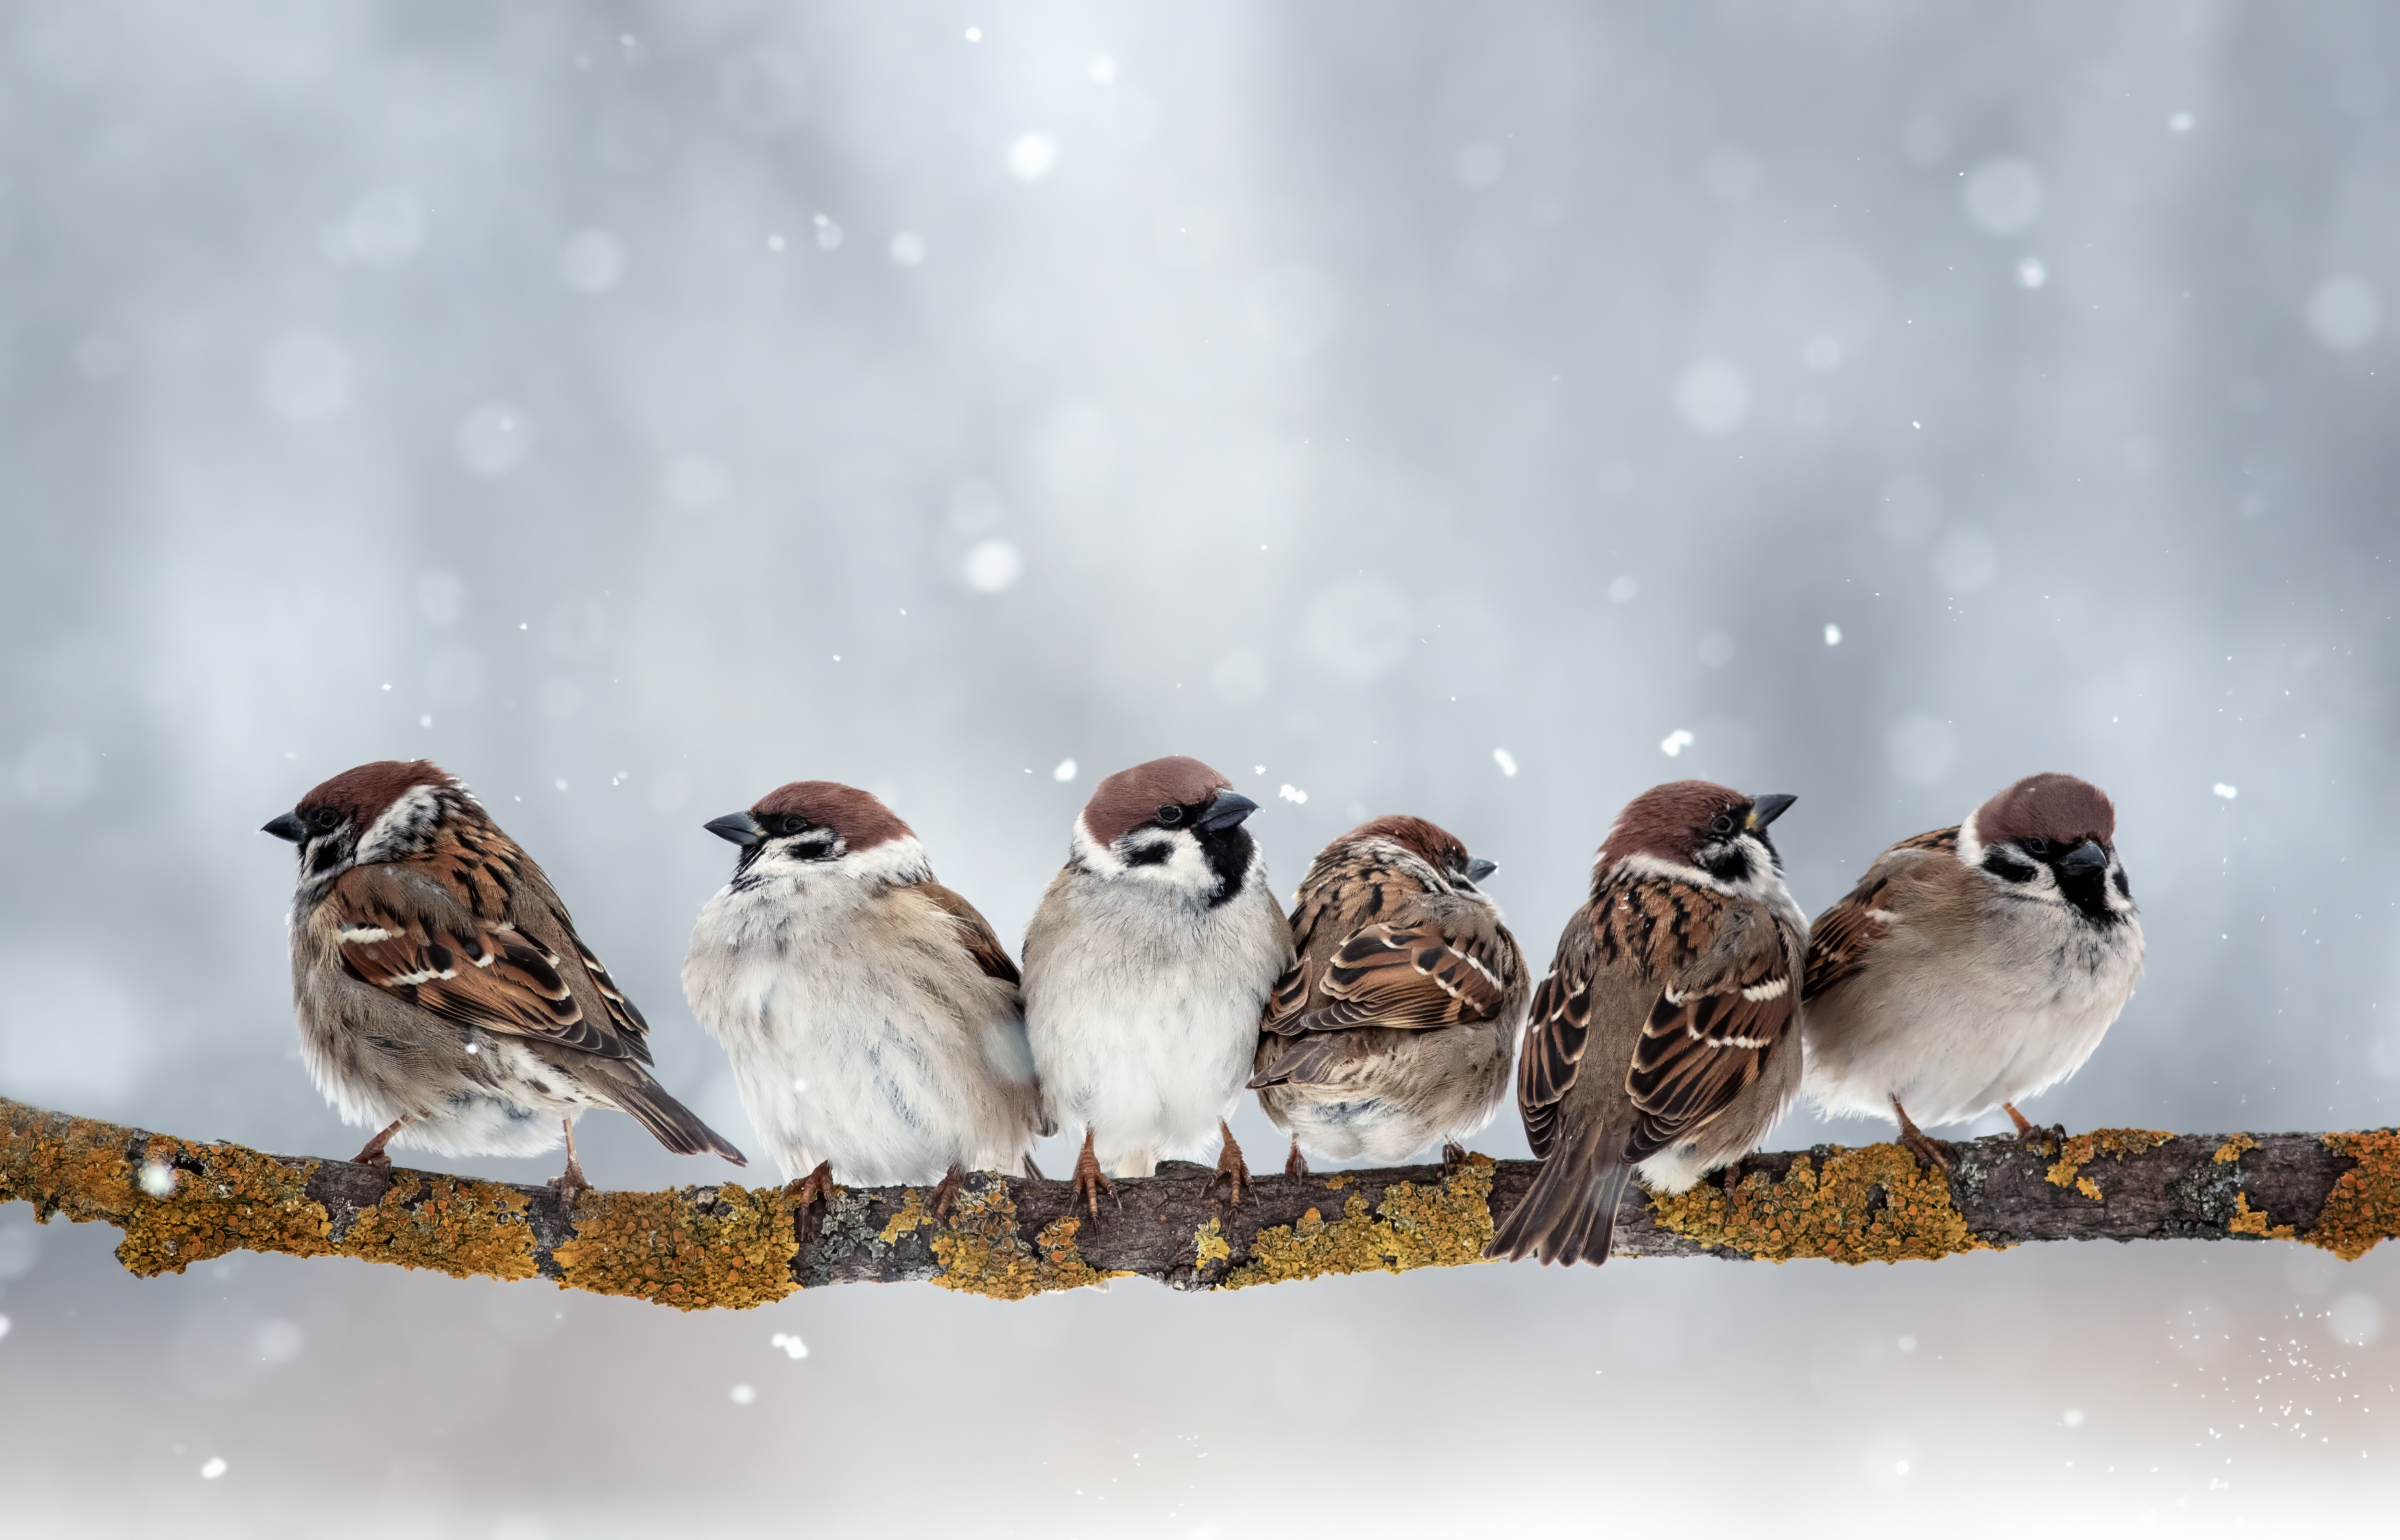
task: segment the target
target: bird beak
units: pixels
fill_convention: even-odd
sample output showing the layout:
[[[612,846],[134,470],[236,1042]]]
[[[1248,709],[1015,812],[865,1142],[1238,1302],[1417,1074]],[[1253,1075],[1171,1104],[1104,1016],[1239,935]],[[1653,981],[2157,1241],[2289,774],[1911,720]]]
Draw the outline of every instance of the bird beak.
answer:
[[[2105,869],[2108,864],[2107,852],[2095,841],[2088,838],[2058,861],[2058,868],[2064,873],[2081,876]]]
[[[1205,831],[1213,831],[1236,825],[1257,810],[1258,804],[1238,793],[1227,790],[1218,794],[1193,827]]]
[[[297,845],[306,839],[306,827],[294,811],[285,811],[263,825],[261,831]]]
[[[1769,794],[1755,797],[1745,826],[1752,831],[1764,830],[1797,800],[1795,796],[1785,794]]]
[[[704,825],[707,831],[746,849],[762,843],[767,838],[767,830],[747,811],[736,811],[713,820]]]
[[[1480,882],[1496,870],[1496,863],[1487,859],[1476,858],[1469,861],[1465,869],[1465,874],[1470,882]]]

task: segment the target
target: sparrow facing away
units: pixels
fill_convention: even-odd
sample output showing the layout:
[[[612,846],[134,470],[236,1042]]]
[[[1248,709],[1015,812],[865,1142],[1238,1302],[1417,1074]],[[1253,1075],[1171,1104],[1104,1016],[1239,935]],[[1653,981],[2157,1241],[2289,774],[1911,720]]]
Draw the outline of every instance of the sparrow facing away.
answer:
[[[805,1205],[839,1184],[933,1183],[941,1218],[966,1168],[1018,1172],[1043,1125],[1020,1002],[1018,972],[983,918],[964,898],[937,882],[916,834],[871,793],[829,782],[798,782],[776,788],[745,811],[716,818],[705,827],[740,847],[731,880],[702,906],[682,974],[688,1002],[707,1031],[727,1048],[745,1109],[787,1178],[809,1173],[798,1189]]]
[[[566,909],[539,866],[496,825],[457,778],[424,760],[363,764],[321,784],[263,829],[299,847],[299,873],[290,924],[295,1006],[305,1060],[317,1085],[348,1124],[382,1127],[355,1159],[388,1167],[388,1144],[451,1155],[531,1155],[552,1149],[564,1132],[568,1165],[557,1183],[568,1208],[586,1183],[574,1153],[573,1121],[591,1106],[627,1111],[675,1153],[715,1152],[740,1165],[743,1155],[666,1093],[650,1074],[646,1020],[576,933]]]
[[[2088,1058],[2126,1002],[2143,964],[2144,940],[2128,878],[2113,846],[2114,805],[2101,789],[2069,774],[2030,775],[1998,793],[1958,825],[1905,839],[1880,855],[1852,892],[1825,911],[1812,927],[1803,991],[1808,1092],[1824,1111],[1896,1117],[1905,1145],[1947,1168],[1947,1152],[1917,1126],[1971,1120],[1997,1108],[2008,1112],[2023,1138],[2042,1135],[2013,1105],[2070,1075]]]
[[[1249,1175],[1225,1120],[1249,1072],[1263,1005],[1292,956],[1291,932],[1268,885],[1264,860],[1243,824],[1257,805],[1232,790],[1225,777],[1194,758],[1172,756],[1123,770],[1101,781],[1073,826],[1069,860],[1043,895],[1030,924],[1024,949],[1027,1023],[1046,1108],[1085,1126],[1074,1186],[1096,1216],[1099,1188],[1113,1188],[1102,1167],[1119,1177],[1148,1177],[1163,1152],[1192,1148],[1214,1126],[1223,1138],[1217,1165],[1238,1200]]]
[[[1748,797],[1723,785],[1689,781],[1658,785],[1634,798],[1619,815],[1595,862],[1591,897],[1568,921],[1549,974],[1534,992],[1519,1074],[1519,1104],[1539,1170],[1525,1198],[1499,1227],[1485,1256],[1600,1264],[1607,1259],[1616,1206],[1633,1172],[1652,1190],[1674,1193],[1757,1148],[1801,1084],[1801,1044],[1794,1031],[1806,920],[1785,888],[1766,828],[1794,799],[1783,795]]]
[[[1438,1139],[1452,1162],[1465,1154],[1458,1143],[1487,1124],[1507,1096],[1510,1058],[1531,986],[1520,949],[1493,902],[1478,888],[1495,864],[1471,857],[1457,838],[1422,818],[1393,816],[1370,820],[1328,845],[1302,881],[1290,923],[1300,958],[1278,982],[1270,1000],[1249,1082],[1270,1119],[1293,1136],[1287,1175],[1306,1176],[1304,1154],[1394,1165]]]

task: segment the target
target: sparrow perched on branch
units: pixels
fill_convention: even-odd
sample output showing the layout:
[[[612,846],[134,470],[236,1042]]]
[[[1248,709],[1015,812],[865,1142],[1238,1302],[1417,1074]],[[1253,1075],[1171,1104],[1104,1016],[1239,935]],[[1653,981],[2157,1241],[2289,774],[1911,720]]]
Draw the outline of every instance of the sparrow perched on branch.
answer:
[[[979,911],[934,879],[924,849],[911,829],[870,793],[830,782],[798,782],[773,790],[749,809],[710,821],[707,829],[741,848],[730,881],[702,907],[682,974],[695,1016],[730,1054],[744,1107],[787,1177],[808,1173],[798,1189],[805,1206],[835,1184],[934,1183],[941,1217],[967,1168],[1018,1172],[1043,1125],[1020,1000],[1018,972]]]
[[[1249,1175],[1225,1120],[1250,1070],[1263,1005],[1293,955],[1290,930],[1268,885],[1264,860],[1243,823],[1257,808],[1218,772],[1194,758],[1171,756],[1103,779],[1073,825],[1068,863],[1048,887],[1030,924],[1024,949],[1027,1020],[1046,1108],[1085,1126],[1074,1178],[1076,1192],[1097,1216],[1098,1192],[1115,1177],[1148,1177],[1164,1152],[1192,1148],[1215,1125],[1222,1139],[1217,1165],[1237,1202]]]
[[[1519,1073],[1519,1106],[1540,1168],[1526,1196],[1498,1228],[1486,1257],[1602,1264],[1608,1255],[1616,1212],[1630,1177],[1638,1171],[1646,1188],[1672,1193],[1756,1149],[1801,1084],[1801,1044],[1794,1030],[1806,920],[1786,890],[1767,826],[1795,800],[1781,794],[1752,798],[1718,784],[1690,781],[1654,786],[1622,811],[1594,863],[1591,896],[1568,922],[1548,974],[1534,992]]]
[[[1907,838],[1880,855],[1852,892],[1824,912],[1812,927],[1804,987],[1808,1093],[1827,1111],[1896,1118],[1904,1145],[1947,1168],[1947,1152],[1918,1126],[1970,1120],[1997,1108],[2009,1113],[2022,1138],[2042,1135],[2013,1104],[2067,1077],[2088,1058],[2126,1002],[2142,967],[2145,942],[2125,870],[2114,849],[2114,806],[2101,789],[2069,774],[2031,775],[1998,792],[1958,825]]]
[[[290,923],[295,1005],[305,1060],[318,1086],[348,1124],[381,1127],[355,1159],[389,1166],[389,1144],[453,1155],[533,1155],[566,1142],[567,1167],[556,1183],[568,1208],[587,1183],[574,1153],[573,1121],[592,1106],[625,1111],[675,1153],[715,1152],[740,1165],[743,1155],[665,1092],[648,1071],[648,1023],[584,943],[541,868],[498,827],[457,779],[428,761],[363,764],[321,784],[263,829],[299,847],[299,875]]]
[[[1393,1165],[1437,1139],[1455,1160],[1458,1142],[1486,1125],[1507,1097],[1510,1058],[1531,986],[1519,945],[1479,884],[1495,869],[1493,862],[1473,858],[1455,837],[1424,819],[1391,815],[1368,822],[1326,846],[1303,880],[1290,921],[1299,959],[1278,982],[1268,1005],[1249,1082],[1270,1119],[1293,1136],[1287,1174],[1306,1176],[1304,1152],[1327,1159],[1366,1158]]]

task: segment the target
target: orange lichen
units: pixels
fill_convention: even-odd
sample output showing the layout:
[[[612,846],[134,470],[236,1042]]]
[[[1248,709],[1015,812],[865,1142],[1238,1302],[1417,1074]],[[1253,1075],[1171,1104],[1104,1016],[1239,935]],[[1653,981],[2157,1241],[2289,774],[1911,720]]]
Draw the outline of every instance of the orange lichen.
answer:
[[[1005,1185],[996,1182],[980,1191],[961,1193],[952,1206],[952,1222],[939,1230],[930,1246],[942,1269],[931,1281],[948,1289],[1007,1301],[1021,1300],[1040,1293],[1091,1286],[1125,1274],[1095,1269],[1082,1259],[1075,1240],[1082,1221],[1067,1215],[1045,1225],[1030,1246],[1018,1236],[1016,1205]]]
[[[1194,1267],[1196,1273],[1230,1260],[1231,1247],[1223,1236],[1221,1221],[1213,1217],[1207,1224],[1198,1228],[1194,1233]]]
[[[2238,1133],[2216,1149],[2212,1158],[2216,1164],[2230,1164],[2236,1162],[2243,1153],[2258,1148],[2258,1142],[2247,1133]]]
[[[1261,1229],[1252,1241],[1248,1261],[1226,1275],[1220,1287],[1231,1288],[1336,1274],[1382,1271],[1395,1273],[1421,1267],[1459,1265],[1479,1261],[1493,1232],[1490,1197],[1493,1162],[1487,1156],[1474,1153],[1452,1168],[1438,1187],[1398,1181],[1384,1189],[1381,1202],[1370,1211],[1363,1192],[1350,1192],[1342,1219],[1329,1221],[1313,1206],[1293,1225]]]
[[[459,1277],[488,1275],[510,1280],[539,1275],[536,1238],[527,1219],[528,1200],[515,1190],[491,1183],[402,1171],[375,1207],[360,1213],[339,1244],[340,1253],[367,1260],[441,1271]]]
[[[650,1193],[586,1192],[576,1206],[576,1236],[552,1250],[566,1285],[600,1293],[630,1295],[685,1309],[747,1308],[779,1300],[798,1288],[790,1271],[797,1246],[796,1209],[790,1193],[780,1188],[754,1191],[730,1182],[719,1188]]]
[[[2254,1210],[2249,1206],[2246,1192],[2236,1192],[2236,1216],[2227,1224],[2230,1233],[2272,1239],[2294,1239],[2294,1227],[2289,1224],[2272,1227],[2265,1210]]]
[[[2356,1261],[2380,1241],[2400,1234],[2400,1131],[2384,1129],[2354,1133],[2333,1133],[2323,1136],[2323,1146],[2359,1163],[2337,1180],[2316,1220],[2302,1239],[2347,1261]]]
[[[904,1235],[933,1222],[933,1217],[926,1208],[920,1192],[914,1188],[907,1190],[903,1205],[885,1224],[880,1234],[880,1241],[887,1246],[894,1243]]]
[[[1943,1174],[1920,1168],[1914,1154],[1898,1145],[1878,1145],[1851,1152],[1835,1147],[1820,1173],[1807,1156],[1797,1158],[1780,1183],[1765,1171],[1752,1171],[1730,1195],[1711,1180],[1676,1196],[1652,1194],[1649,1203],[1660,1226],[1706,1245],[1725,1247],[1766,1261],[1819,1258],[1854,1265],[1875,1261],[1926,1260],[1995,1247],[1972,1233],[1953,1202]]]
[[[2174,1139],[2174,1134],[2161,1131],[2127,1128],[2103,1128],[2067,1138],[2058,1159],[2046,1172],[2047,1180],[2057,1187],[2073,1188],[2096,1202],[2106,1198],[2096,1183],[2080,1175],[2083,1166],[2103,1155],[2120,1159],[2145,1152]]]

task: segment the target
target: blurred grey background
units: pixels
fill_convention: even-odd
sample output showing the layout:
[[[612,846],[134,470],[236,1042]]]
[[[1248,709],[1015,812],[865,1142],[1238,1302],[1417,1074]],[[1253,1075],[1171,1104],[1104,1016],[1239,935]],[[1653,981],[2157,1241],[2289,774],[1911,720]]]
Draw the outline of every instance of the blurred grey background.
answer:
[[[2028,1110],[2073,1127],[2342,1128],[2393,1122],[2400,1039],[2393,1010],[2394,334],[2400,334],[2400,16],[2379,5],[1381,5],[155,4],[17,0],[0,25],[0,1093],[179,1133],[334,1155],[355,1148],[296,1062],[282,934],[291,852],[255,829],[320,778],[364,759],[427,755],[464,776],[549,870],[654,1025],[661,1078],[756,1152],[721,1059],[679,1001],[687,927],[730,861],[700,824],[796,777],[873,787],[1013,940],[1098,774],[1173,751],[1233,772],[1285,889],[1322,842],[1370,812],[1427,814],[1501,864],[1495,892],[1545,959],[1614,810],[1645,784],[1696,773],[1801,798],[1777,831],[1803,906],[1828,905],[1875,852],[2036,769],[2075,770],[2109,789],[2151,944],[2145,985],[2090,1067]],[[0,1479],[26,1532],[540,1536],[837,1532],[907,1515],[1037,1534],[1460,1533],[1496,1511],[1578,1533],[1625,1519],[1816,1535],[1913,1518],[1952,1533],[2219,1532],[2389,1510],[2400,1262],[2274,1247],[2053,1247],[1889,1269],[1630,1262],[1599,1273],[1485,1268],[1185,1299],[1144,1284],[1006,1307],[917,1287],[843,1288],[729,1317],[334,1262],[239,1256],[152,1283],[122,1276],[101,1228],[42,1227],[0,1206]],[[593,1179],[620,1187],[716,1179],[605,1113],[584,1124]],[[1798,1111],[1776,1144],[1880,1138]],[[1279,1147],[1253,1109],[1236,1126],[1268,1167]]]

